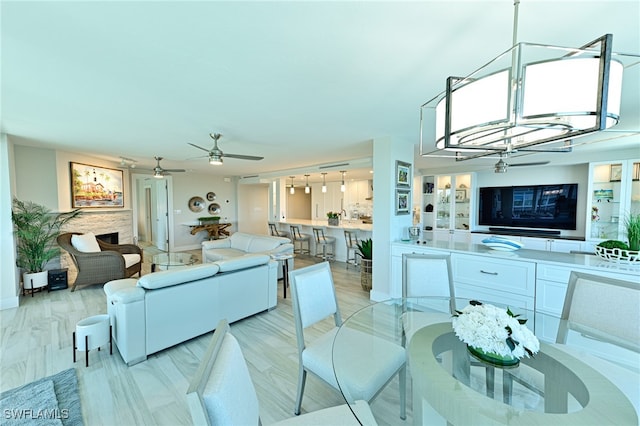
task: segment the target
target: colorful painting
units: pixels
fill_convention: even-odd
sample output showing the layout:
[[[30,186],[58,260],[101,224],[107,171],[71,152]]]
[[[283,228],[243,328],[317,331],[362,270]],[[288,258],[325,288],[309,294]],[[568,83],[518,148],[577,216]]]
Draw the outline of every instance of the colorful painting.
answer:
[[[124,207],[123,196],[123,171],[119,170],[79,163],[70,162],[72,203],[72,208],[111,208]]]
[[[411,184],[412,175],[411,174],[411,164],[399,161],[396,161],[396,187],[403,188],[410,188]]]

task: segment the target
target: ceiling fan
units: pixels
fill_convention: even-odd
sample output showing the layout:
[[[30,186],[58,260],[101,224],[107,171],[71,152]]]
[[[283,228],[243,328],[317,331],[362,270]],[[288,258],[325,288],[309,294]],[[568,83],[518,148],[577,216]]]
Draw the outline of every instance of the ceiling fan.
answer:
[[[161,179],[162,178],[166,175],[169,175],[169,173],[178,172],[184,172],[187,170],[183,169],[166,169],[160,166],[160,161],[164,158],[162,157],[155,156],[154,158],[157,162],[155,167],[152,169],[137,169],[139,170],[143,170],[152,171],[153,173],[153,177]]]
[[[551,161],[542,161],[536,162],[520,163],[510,164],[504,161],[504,158],[508,158],[508,154],[501,153],[499,161],[494,165],[494,173],[506,173],[509,167],[521,167],[541,165],[546,165]]]
[[[248,160],[262,160],[264,157],[246,155],[232,154],[224,154],[223,151],[218,148],[218,141],[223,135],[219,133],[210,133],[210,137],[214,140],[214,146],[210,150],[199,146],[189,142],[189,144],[208,153],[209,163],[213,165],[221,165],[223,162],[223,157],[234,158]]]

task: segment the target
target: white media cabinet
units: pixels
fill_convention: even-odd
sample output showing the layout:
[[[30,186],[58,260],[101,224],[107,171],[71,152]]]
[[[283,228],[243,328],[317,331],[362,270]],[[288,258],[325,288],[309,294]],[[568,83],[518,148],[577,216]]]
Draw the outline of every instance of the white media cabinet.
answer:
[[[512,252],[505,252],[493,250],[481,244],[441,241],[420,242],[393,242],[392,247],[390,298],[402,297],[402,254],[407,253],[451,253],[454,283],[457,297],[485,300],[507,305],[514,308],[523,308],[560,316],[571,271],[581,272],[634,282],[640,287],[640,265],[620,264],[608,262],[594,255],[561,253],[539,250],[522,249]],[[638,354],[630,354],[625,351],[612,353],[610,348],[598,348],[593,346],[593,342],[578,336],[575,344],[596,352],[600,352],[624,364],[640,366]],[[529,317],[528,324],[540,339],[551,342],[555,341],[558,323],[545,323]]]

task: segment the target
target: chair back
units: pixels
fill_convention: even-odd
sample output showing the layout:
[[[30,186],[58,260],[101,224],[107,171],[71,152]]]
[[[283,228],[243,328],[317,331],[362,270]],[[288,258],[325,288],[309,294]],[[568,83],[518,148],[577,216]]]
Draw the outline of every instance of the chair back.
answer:
[[[335,324],[338,328],[342,324],[329,263],[327,261],[291,271],[289,275],[293,302],[293,310],[298,340],[299,349],[304,349],[304,337],[303,330],[308,327],[333,315]]]
[[[321,244],[322,244],[328,241],[327,240],[324,233],[324,229],[322,228],[312,228],[312,229],[316,243]]]
[[[448,254],[422,254],[413,253],[409,254],[403,254],[402,265],[402,298],[412,298],[428,296],[439,296],[451,298],[450,309],[452,315],[455,311],[455,293],[451,262],[451,256]]]
[[[276,227],[275,223],[268,223],[268,224],[270,231],[271,236],[280,236],[280,235]]]
[[[234,336],[229,333],[229,326],[226,320],[221,320],[213,333],[213,337],[187,390],[187,397],[194,425],[260,425],[258,399],[247,365],[238,342]]]
[[[605,341],[636,352],[640,352],[640,288],[636,282],[620,280],[572,271],[569,280],[556,341],[558,343],[566,343],[569,330],[573,330],[588,336],[592,336]]]
[[[352,248],[357,248],[357,245],[359,241],[357,237],[357,235],[355,231],[348,230],[344,230],[344,234],[347,247]]]
[[[290,226],[290,227],[292,239],[297,240],[303,239],[301,234],[298,226],[292,226],[294,225]]]

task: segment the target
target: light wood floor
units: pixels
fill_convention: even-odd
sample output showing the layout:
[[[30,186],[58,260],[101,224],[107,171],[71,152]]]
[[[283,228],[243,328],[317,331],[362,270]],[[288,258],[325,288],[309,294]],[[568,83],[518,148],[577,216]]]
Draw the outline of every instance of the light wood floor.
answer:
[[[150,356],[146,361],[128,368],[114,346],[114,353],[110,356],[108,350],[91,351],[89,368],[84,366],[84,352],[78,352],[78,362],[72,363],[72,334],[78,321],[86,317],[106,312],[106,298],[101,286],[80,287],[74,292],[63,290],[22,297],[19,308],[0,311],[0,392],[73,367],[78,374],[84,420],[86,425],[174,425],[189,424],[191,420],[186,399],[186,390],[211,337],[210,333]],[[295,328],[292,315],[291,298],[282,298],[282,283],[280,282],[277,308],[231,324],[231,331],[240,341],[258,395],[263,425],[293,416],[298,370]],[[361,290],[359,272],[341,262],[332,262],[332,270],[343,319],[369,303],[368,292]],[[303,403],[303,412],[312,411],[344,403],[341,394],[314,377],[308,377]],[[389,413],[388,418],[377,418],[381,424],[411,424],[410,411],[406,422],[401,421],[393,400],[397,393],[397,384],[391,383],[389,392],[382,393],[373,403],[377,413]],[[298,268],[320,261],[307,256],[296,256],[294,267]],[[149,273],[151,250],[145,250],[144,272]],[[318,331],[329,330],[333,323],[329,320],[317,327]],[[200,257],[200,251],[192,251],[196,256]]]

